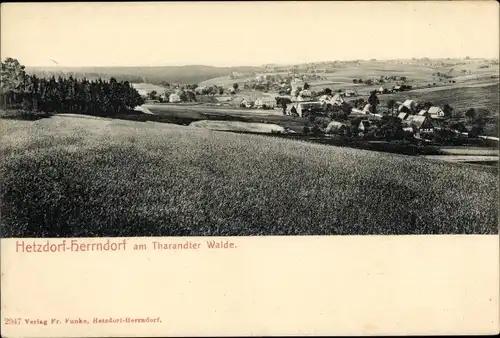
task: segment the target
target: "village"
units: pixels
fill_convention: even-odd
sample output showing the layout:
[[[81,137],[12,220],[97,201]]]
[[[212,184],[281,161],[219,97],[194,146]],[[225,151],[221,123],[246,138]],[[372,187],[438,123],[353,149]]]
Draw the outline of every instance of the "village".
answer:
[[[250,113],[256,110],[264,110],[271,114],[278,114],[298,120],[304,121],[302,130],[286,128],[274,132],[331,137],[347,139],[395,141],[400,140],[421,144],[452,145],[474,144],[479,146],[487,140],[499,140],[494,137],[481,135],[490,117],[476,111],[472,107],[465,112],[456,112],[450,104],[438,105],[426,100],[412,98],[409,92],[405,100],[388,99],[384,104],[380,99],[391,94],[411,91],[413,87],[405,76],[388,76],[373,80],[354,79],[353,83],[358,83],[381,86],[376,89],[360,93],[355,89],[335,89],[325,88],[318,91],[311,90],[311,85],[306,81],[312,77],[307,73],[299,76],[264,75],[252,77],[244,82],[243,88],[236,82],[226,87],[214,85],[189,85],[173,84],[163,93],[158,95],[156,91],[140,93],[150,104],[197,105],[214,108],[230,108]],[[234,80],[244,75],[230,74],[229,79]],[[448,84],[455,80],[446,80]],[[244,95],[249,92],[254,95]]]

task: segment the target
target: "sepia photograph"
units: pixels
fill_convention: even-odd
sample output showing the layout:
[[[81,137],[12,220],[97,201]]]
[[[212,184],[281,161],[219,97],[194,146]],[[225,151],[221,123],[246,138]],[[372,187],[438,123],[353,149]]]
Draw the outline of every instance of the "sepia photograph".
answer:
[[[498,234],[499,87],[498,5],[491,1],[438,3],[426,2],[427,10],[415,10],[401,2],[379,3],[383,11],[366,15],[367,2],[353,2],[344,13],[335,12],[344,2],[166,3],[148,4],[3,4],[0,133],[0,187],[1,233],[4,238],[187,236],[403,235],[442,234]],[[481,21],[468,12],[482,13]]]
[[[3,337],[117,337],[478,335],[499,333],[499,81],[499,2],[486,1],[286,1],[2,3],[0,7],[1,59],[0,104],[0,229],[1,293],[0,329]]]

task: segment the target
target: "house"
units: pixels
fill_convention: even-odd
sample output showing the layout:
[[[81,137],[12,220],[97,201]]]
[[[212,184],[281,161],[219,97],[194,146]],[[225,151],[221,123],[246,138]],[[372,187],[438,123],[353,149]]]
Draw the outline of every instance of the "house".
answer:
[[[309,90],[303,90],[298,94],[302,97],[311,97],[312,95],[311,91]]]
[[[328,125],[325,131],[327,134],[336,133],[343,133],[347,128],[348,127],[344,124],[340,122],[336,121],[331,121]]]
[[[384,87],[380,86],[382,87],[378,87],[380,88],[377,90],[380,94],[383,94],[385,91]]]
[[[345,102],[341,94],[337,93],[331,98],[330,102],[331,104],[340,106]]]
[[[170,94],[166,93],[164,93],[160,95],[161,100],[164,102],[169,102],[169,100]]]
[[[195,90],[195,93],[199,95],[203,94],[203,91],[207,88],[204,86],[199,86],[201,87],[197,87]]]
[[[253,107],[254,102],[249,98],[243,98],[240,102],[240,107],[244,107],[249,108]]]
[[[370,104],[366,104],[363,109],[362,113],[365,114],[371,114],[372,110],[372,105]]]
[[[295,102],[287,105],[287,115],[292,115],[294,114],[292,110],[295,108],[296,114],[301,117],[303,117],[306,112],[318,109],[321,109],[324,105],[320,102]]]
[[[392,88],[393,92],[398,92],[402,91],[402,87],[400,85],[396,85],[398,86],[395,86]]]
[[[321,102],[327,103],[338,106],[341,106],[345,101],[343,98],[341,94],[338,93],[332,96],[330,95],[324,95],[318,100]]]
[[[408,132],[409,132],[413,133],[414,129],[413,124],[412,126],[412,121],[414,117],[413,115],[408,115],[407,113],[407,117],[403,120],[402,121],[402,126],[403,131]]]
[[[407,99],[398,107],[398,111],[401,112],[405,107],[411,111],[413,111],[417,105],[417,104],[414,100],[408,99]]]
[[[361,120],[358,126],[358,133],[361,135],[365,133],[367,133],[366,132],[370,126],[370,122],[367,120]]]
[[[406,120],[408,118],[409,114],[406,112],[401,112],[398,114],[398,118],[402,120]]]
[[[322,95],[319,99],[320,102],[329,103],[332,98],[332,96],[330,95]]]
[[[231,94],[235,94],[236,92],[235,88],[234,87],[230,87],[226,90]]]
[[[410,115],[409,117],[402,122],[404,126],[403,130],[407,130],[410,128],[415,128],[418,134],[419,132],[428,133],[433,132],[434,128],[430,118],[427,116],[414,115]]]
[[[348,97],[352,97],[357,95],[355,91],[346,91],[345,96]]]
[[[270,97],[260,97],[262,98],[258,98],[254,103],[254,106],[257,108],[261,109],[264,108],[274,108],[276,105],[276,100]]]
[[[181,102],[181,100],[180,96],[176,93],[172,93],[169,97],[169,101],[170,103],[174,103]]]
[[[297,92],[298,88],[303,88],[305,83],[305,82],[297,78],[295,78],[295,79],[291,81],[291,95],[294,96],[298,93]]]
[[[431,117],[444,117],[444,112],[441,108],[436,106],[433,106],[429,108],[428,112]]]
[[[423,109],[419,111],[417,115],[422,116],[426,116],[428,113],[428,111],[424,109]]]

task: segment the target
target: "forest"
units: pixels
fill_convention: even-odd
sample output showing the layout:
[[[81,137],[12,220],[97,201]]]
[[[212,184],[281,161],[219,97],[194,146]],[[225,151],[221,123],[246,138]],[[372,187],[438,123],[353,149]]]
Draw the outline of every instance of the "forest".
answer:
[[[144,103],[143,99],[128,81],[117,81],[114,77],[108,81],[100,79],[90,80],[71,77],[60,77],[41,78],[31,74],[27,74],[23,65],[13,58],[7,58],[1,64],[1,75],[0,104],[3,109],[21,109],[31,111],[54,113],[73,113],[110,116],[124,112]]]

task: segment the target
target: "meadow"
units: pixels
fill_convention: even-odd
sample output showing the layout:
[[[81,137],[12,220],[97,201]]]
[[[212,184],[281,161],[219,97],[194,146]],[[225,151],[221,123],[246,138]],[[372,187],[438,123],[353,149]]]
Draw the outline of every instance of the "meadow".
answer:
[[[393,99],[397,101],[403,101],[409,98],[421,102],[429,101],[436,105],[442,106],[445,104],[449,104],[455,109],[463,112],[470,108],[479,109],[485,109],[489,111],[491,115],[498,115],[499,111],[500,93],[499,83],[486,85],[478,86],[465,86],[450,88],[442,88],[442,90],[420,90],[382,95],[378,96],[383,105],[389,100]]]
[[[302,235],[435,234],[498,234],[498,175],[468,166],[400,155],[321,145],[254,135],[241,135],[162,123],[125,121],[108,119],[55,116],[35,121],[0,120],[0,198],[1,228],[3,237],[188,236]]]

